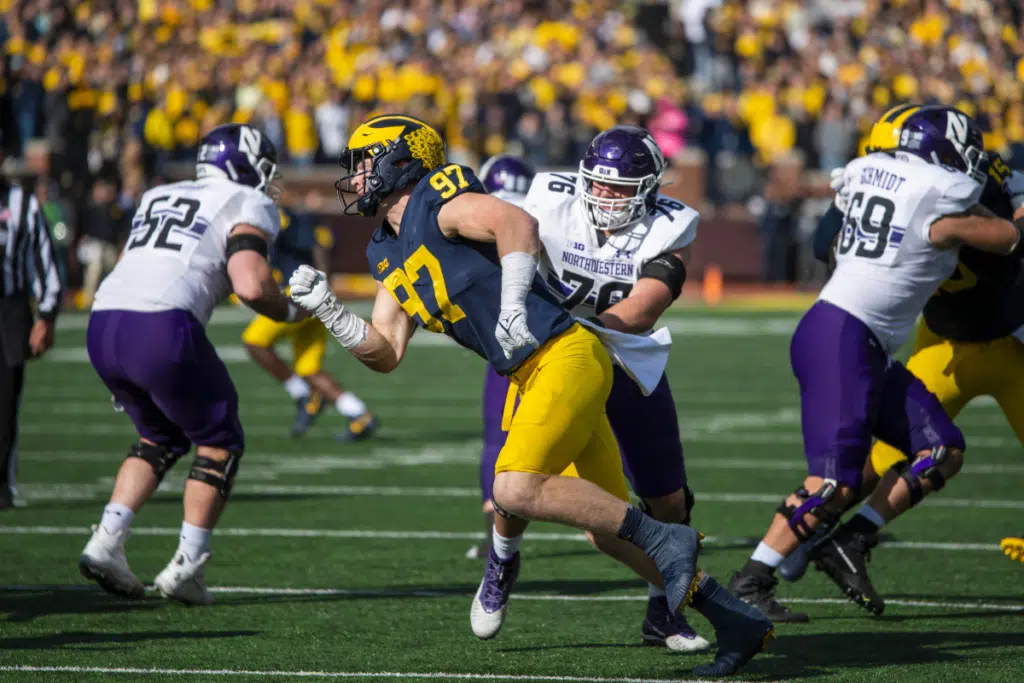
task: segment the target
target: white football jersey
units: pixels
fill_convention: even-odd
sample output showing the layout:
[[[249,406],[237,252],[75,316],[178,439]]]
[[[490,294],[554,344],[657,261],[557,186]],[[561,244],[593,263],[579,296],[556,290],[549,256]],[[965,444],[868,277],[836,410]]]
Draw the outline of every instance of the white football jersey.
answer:
[[[943,216],[962,212],[976,204],[982,192],[982,186],[964,173],[929,163],[913,155],[874,153],[854,160],[845,168],[849,203],[836,252],[836,270],[819,295],[819,299],[840,307],[865,323],[875,334],[889,353],[893,353],[905,342],[930,296],[953,272],[958,261],[958,249],[939,249],[930,242],[931,224]]]
[[[239,224],[248,224],[262,231],[272,243],[280,229],[280,214],[274,202],[264,193],[226,179],[210,177],[155,187],[144,194],[132,222],[132,229],[120,261],[98,288],[92,310],[120,310],[145,311],[188,310],[205,326],[216,304],[232,293],[226,269],[226,244],[229,233]]]
[[[576,317],[587,317],[599,314],[628,295],[645,265],[659,255],[686,247],[695,239],[699,216],[698,212],[676,200],[659,194],[655,207],[640,221],[632,226],[614,232],[606,239],[599,240],[599,235],[586,221],[580,194],[582,186],[577,174],[541,173],[535,177],[522,208],[538,220],[543,249],[539,264],[542,276]]]

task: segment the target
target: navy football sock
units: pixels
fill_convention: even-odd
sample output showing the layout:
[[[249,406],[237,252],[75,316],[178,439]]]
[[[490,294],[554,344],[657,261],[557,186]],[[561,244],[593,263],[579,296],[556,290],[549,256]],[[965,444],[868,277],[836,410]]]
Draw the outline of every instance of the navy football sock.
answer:
[[[843,525],[847,531],[855,533],[870,534],[875,533],[881,528],[863,515],[858,514]]]
[[[704,574],[700,580],[691,606],[708,619],[715,629],[718,643],[718,651],[713,663],[696,666],[692,671],[699,676],[721,677],[733,674],[762,649],[772,637],[772,624],[761,612],[733,596],[709,575]]]

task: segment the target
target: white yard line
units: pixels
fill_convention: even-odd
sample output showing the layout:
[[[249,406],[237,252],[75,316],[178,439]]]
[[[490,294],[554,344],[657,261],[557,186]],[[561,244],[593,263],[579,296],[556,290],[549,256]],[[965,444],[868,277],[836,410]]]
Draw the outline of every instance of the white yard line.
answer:
[[[296,459],[291,463],[254,463],[242,473],[234,490],[241,493],[268,495],[411,497],[476,498],[481,494],[476,487],[422,487],[355,485],[245,484],[247,476],[255,479],[272,480],[279,475],[315,474],[334,469],[377,469],[389,462],[384,455],[378,462],[374,458],[356,459],[340,459],[340,463],[326,463],[327,457],[315,462]],[[85,500],[107,497],[112,484],[106,477],[94,482],[78,482],[26,483],[20,484],[20,491],[27,500]],[[952,508],[974,508],[1020,510],[1024,509],[1024,501],[936,496],[928,501],[929,507]],[[775,504],[781,499],[779,493],[697,492],[698,502],[761,504]],[[419,457],[390,459],[390,464],[396,466],[421,466],[453,461],[442,455],[433,456],[426,454]],[[164,492],[181,492],[181,484],[168,481],[158,489]]]
[[[216,529],[217,537],[328,538],[347,539],[430,540],[479,540],[483,534],[478,532],[427,530],[322,529],[234,527]],[[991,552],[1000,550],[998,543],[954,543],[899,541],[883,542],[882,546],[897,549],[928,550],[940,550],[948,552],[980,551]],[[88,535],[90,529],[85,526],[12,526],[0,526],[0,535],[40,535],[79,536]],[[532,531],[526,534],[526,541],[553,542],[588,542],[582,533],[549,533]],[[132,527],[133,536],[178,536],[181,532],[179,527]],[[753,539],[707,536],[703,544],[711,546],[722,545],[753,544]]]
[[[442,672],[364,672],[318,671],[256,670],[150,668],[65,666],[0,666],[0,672],[40,673],[161,675],[166,676],[236,677],[299,678],[369,679],[376,678],[487,681],[540,681],[578,683],[699,683],[701,681],[689,681],[678,679],[667,679],[592,677],[548,675],[448,673]]]
[[[240,586],[211,586],[210,590],[215,594],[230,595],[261,595],[266,596],[384,598],[391,597],[415,597],[440,599],[463,598],[471,596],[471,592],[416,590],[402,590],[272,587]],[[899,606],[967,610],[976,609],[996,611],[1024,612],[1024,603],[1006,603],[975,601],[936,601],[887,599],[885,604]],[[516,601],[569,602],[638,602],[647,600],[649,596],[640,594],[622,595],[512,594],[512,599]],[[41,585],[0,585],[0,591],[23,592],[55,591],[66,592],[90,592],[97,589],[89,584]],[[785,602],[799,604],[849,604],[849,600],[842,598],[787,598]]]

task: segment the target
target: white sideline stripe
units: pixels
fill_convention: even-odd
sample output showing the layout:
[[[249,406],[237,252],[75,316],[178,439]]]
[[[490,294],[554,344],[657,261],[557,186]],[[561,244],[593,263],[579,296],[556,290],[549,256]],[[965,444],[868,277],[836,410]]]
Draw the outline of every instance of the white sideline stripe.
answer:
[[[278,485],[244,484],[244,474],[234,491],[262,495],[378,496],[391,497],[442,497],[475,498],[480,496],[480,489],[469,487],[428,487],[321,485]],[[111,486],[104,480],[98,483],[27,483],[19,485],[22,492],[28,500],[88,500],[98,496],[104,497],[109,494]],[[1024,501],[952,498],[937,496],[929,500],[929,507],[1005,509],[1013,510],[1024,509]],[[698,501],[722,503],[777,503],[781,494],[761,494],[729,492],[697,493]],[[165,492],[182,492],[181,485],[168,484],[161,486],[159,490]],[[430,463],[430,459],[426,458],[421,461],[409,461],[407,465]],[[262,468],[258,468],[261,476],[265,474]],[[295,474],[284,469],[283,474]]]
[[[211,592],[221,594],[310,597],[323,596],[379,598],[396,597],[449,598],[461,598],[472,596],[471,592],[434,591],[428,590],[396,590],[262,587],[240,586],[210,586]],[[932,601],[887,599],[886,604],[911,607],[955,609],[979,609],[1001,611],[1024,611],[1024,603],[993,603],[978,601]],[[635,602],[648,600],[648,595],[577,595],[555,594],[512,594],[512,599],[518,601],[573,602]],[[95,590],[94,586],[77,584],[44,585],[0,585],[0,591],[23,592],[35,592],[47,590],[65,592],[91,592]],[[800,604],[849,604],[849,600],[842,598],[787,598],[786,602]]]
[[[550,675],[449,673],[439,672],[350,672],[259,670],[143,668],[120,667],[44,666],[0,666],[0,672],[85,673],[193,676],[220,676],[224,677],[239,676],[281,678],[348,678],[352,679],[375,678],[498,681],[544,681],[574,683],[702,683],[695,680],[665,679],[590,677]]]
[[[480,532],[466,532],[425,530],[421,531],[411,530],[400,531],[351,529],[345,530],[281,528],[217,528],[216,536],[252,537],[317,538],[419,540],[478,540],[484,535]],[[963,543],[942,543],[901,541],[883,542],[881,546],[899,549],[959,551],[999,551],[999,544]],[[90,531],[89,527],[67,526],[0,526],[0,535],[87,535]],[[560,541],[588,542],[584,534],[530,532],[525,539],[529,541],[555,542]],[[132,527],[132,534],[136,536],[179,536],[180,527]],[[708,536],[703,541],[705,545],[755,544],[751,539]]]

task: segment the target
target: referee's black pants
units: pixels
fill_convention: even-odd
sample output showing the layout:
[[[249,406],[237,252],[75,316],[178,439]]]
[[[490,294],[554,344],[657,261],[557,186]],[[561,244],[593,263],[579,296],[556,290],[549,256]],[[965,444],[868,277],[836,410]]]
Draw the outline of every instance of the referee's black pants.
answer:
[[[13,485],[18,431],[18,415],[24,383],[25,366],[31,317],[26,301],[13,297],[0,300],[0,354],[0,491],[4,491]]]

